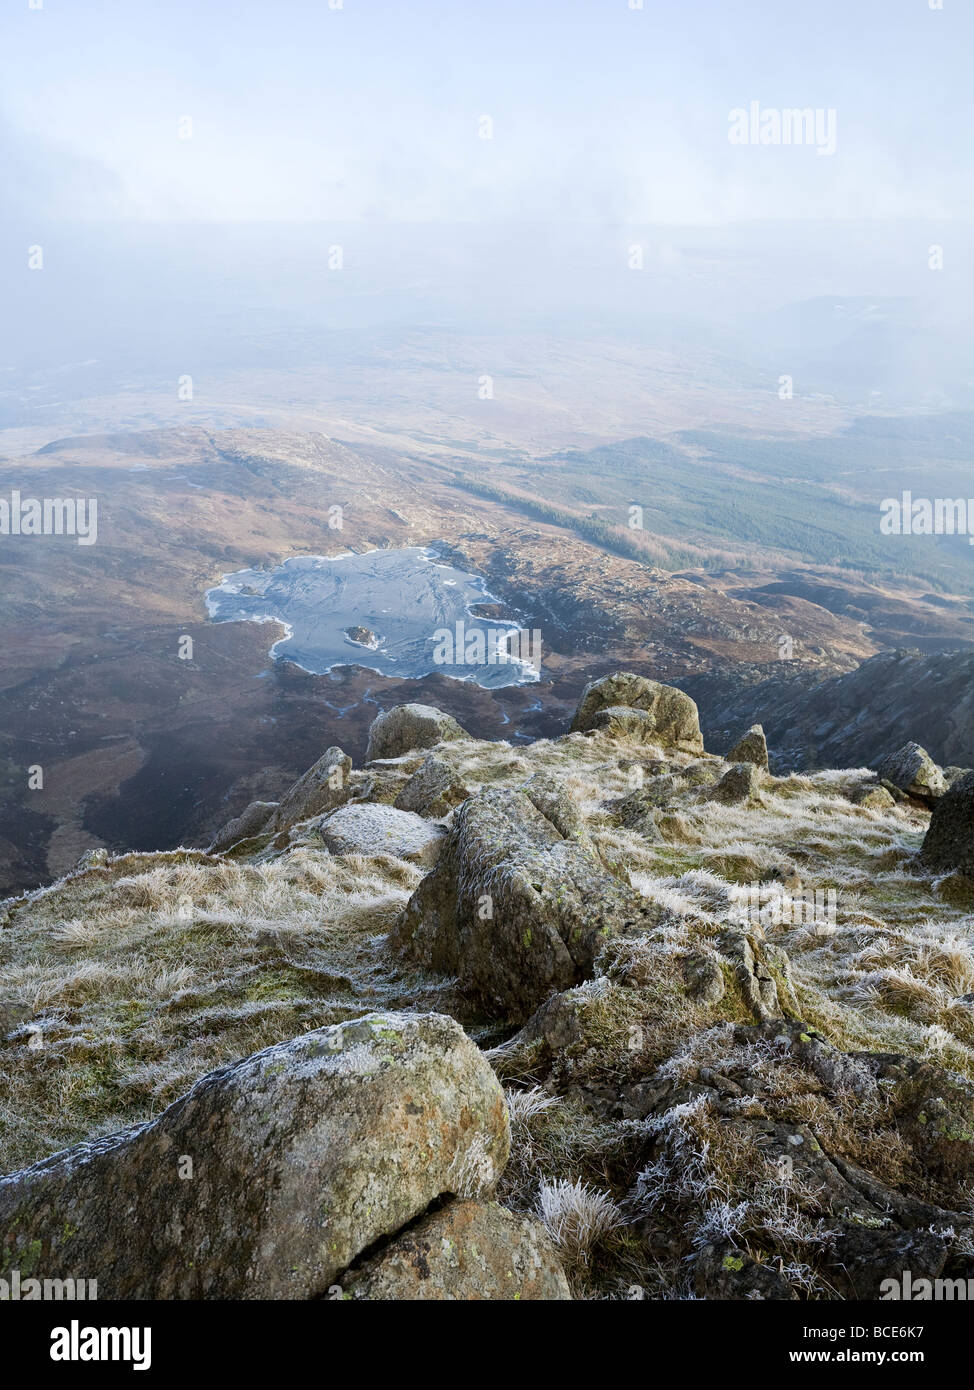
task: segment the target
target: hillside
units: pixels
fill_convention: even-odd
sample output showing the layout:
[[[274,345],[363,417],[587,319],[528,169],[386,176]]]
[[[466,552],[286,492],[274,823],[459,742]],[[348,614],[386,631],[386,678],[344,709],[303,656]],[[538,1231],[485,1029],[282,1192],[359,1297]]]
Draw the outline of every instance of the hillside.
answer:
[[[458,489],[453,467],[412,452],[285,430],[213,431],[189,427],[57,441],[25,459],[0,462],[0,487],[40,496],[94,496],[100,499],[98,544],[79,547],[71,537],[4,536],[0,561],[5,606],[0,621],[0,693],[5,708],[0,743],[0,893],[32,888],[67,871],[88,848],[155,849],[206,843],[218,826],[256,796],[275,797],[331,742],[360,757],[376,711],[413,698],[444,706],[488,737],[537,738],[566,720],[586,680],[638,655],[647,671],[669,680],[742,661],[777,661],[780,633],[794,635],[798,664],[839,672],[878,649],[857,620],[786,596],[735,597],[612,551],[564,526]],[[509,689],[488,697],[477,687],[436,675],[407,683],[356,664],[316,678],[268,654],[282,627],[209,621],[204,596],[227,572],[272,567],[295,555],[336,554],[435,545],[449,562],[485,578],[499,605],[497,615],[542,634],[542,685],[534,691]],[[27,787],[27,766],[43,766],[44,787]],[[192,639],[192,659],[180,659],[186,637]]]
[[[737,439],[673,435],[673,442],[644,436],[587,451],[557,453],[516,442],[334,435],[287,429],[167,428],[54,440],[24,458],[0,460],[0,487],[28,495],[96,497],[100,506],[98,544],[80,547],[72,537],[4,536],[0,556],[4,601],[0,640],[0,892],[28,890],[67,871],[88,848],[155,850],[207,842],[219,825],[253,799],[277,797],[323,747],[336,742],[360,759],[376,711],[415,698],[441,706],[486,737],[526,742],[563,728],[586,681],[623,665],[693,689],[709,728],[722,729],[721,708],[744,686],[842,676],[887,647],[920,646],[929,652],[971,647],[974,621],[965,582],[971,547],[915,537],[910,552],[876,552],[874,490],[885,487],[879,457],[889,435],[902,461],[912,436],[893,419],[815,441],[766,438]],[[431,676],[408,682],[370,670],[366,653],[348,648],[348,664],[316,677],[268,654],[283,627],[209,620],[205,596],[227,573],[273,569],[291,557],[434,546],[447,562],[483,579],[496,600],[492,616],[541,634],[542,677],[534,691],[513,687],[487,694],[474,684]],[[961,420],[943,447],[961,457],[968,441]],[[851,552],[873,555],[868,573],[847,567]],[[805,493],[787,481],[795,469],[810,473]],[[44,768],[44,786],[28,785],[27,767]],[[631,505],[643,507],[642,529],[628,526]],[[842,469],[829,473],[828,452],[834,443]],[[869,466],[856,473],[860,436]],[[858,487],[851,501],[833,491]],[[748,697],[727,715],[734,724]]]
[[[730,681],[725,675],[709,675],[687,684],[705,712],[702,722],[715,747],[729,746],[742,720],[759,719],[765,727],[779,768],[826,767],[853,763],[874,766],[895,742],[920,741],[940,764],[967,766],[974,762],[974,652],[944,651],[928,654],[910,648],[877,654],[853,671],[826,679],[809,672],[767,676],[766,672],[752,670],[750,684],[739,671]]]
[[[931,812],[908,795],[894,800],[864,767],[776,777],[765,770],[758,734],[729,762],[703,749],[695,706],[681,691],[619,674],[588,686],[569,732],[516,745],[474,739],[444,713],[410,704],[379,716],[359,767],[334,746],[280,799],[257,802],[208,849],[94,856],[58,883],[0,905],[0,1167],[0,1265],[99,1270],[103,1296],[223,1297],[874,1298],[884,1277],[970,1275],[974,1261],[974,956],[970,947],[974,883],[919,857]],[[146,1233],[139,1252],[122,1236],[115,1208]],[[178,1179],[173,1155],[189,1156],[202,1190]]]

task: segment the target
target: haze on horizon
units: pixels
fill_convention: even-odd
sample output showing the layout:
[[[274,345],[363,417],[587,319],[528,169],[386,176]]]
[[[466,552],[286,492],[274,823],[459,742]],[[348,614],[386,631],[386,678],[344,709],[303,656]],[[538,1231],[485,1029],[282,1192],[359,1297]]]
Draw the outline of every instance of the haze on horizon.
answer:
[[[0,159],[7,173],[0,187],[0,423],[19,424],[64,400],[168,382],[177,375],[330,362],[337,373],[351,355],[374,350],[381,334],[430,333],[430,353],[450,360],[450,333],[624,339],[647,349],[715,342],[774,373],[809,328],[801,304],[822,298],[880,303],[884,387],[907,380],[934,341],[947,360],[942,405],[968,406],[974,169],[968,65],[974,18],[957,0],[931,10],[929,0],[820,0],[811,8],[701,0],[687,6],[654,0],[417,0],[296,0],[273,9],[261,0],[201,7],[188,0],[94,0],[73,6],[42,0],[43,9],[9,8],[0,22]],[[834,111],[835,153],[808,146],[733,146],[728,137],[730,112],[757,102],[761,108]],[[895,399],[911,407],[932,397],[929,381]],[[44,275],[28,270],[27,247],[44,247]],[[929,246],[944,246],[944,272],[930,273]],[[645,259],[638,277],[626,264],[633,244]],[[329,251],[342,246],[343,274],[331,273]],[[871,331],[853,352],[874,351]]]
[[[700,224],[786,219],[915,219],[953,221],[971,218],[974,187],[969,70],[974,14],[957,0],[931,10],[929,0],[816,0],[815,6],[774,6],[760,0],[696,0],[690,5],[657,0],[415,0],[330,0],[293,0],[271,9],[261,0],[200,7],[191,0],[94,0],[70,6],[45,0],[41,10],[8,7],[2,22],[2,156],[14,178],[4,179],[5,217],[233,221],[527,221]],[[733,148],[728,141],[728,113],[756,99],[763,107],[835,109],[836,153],[821,158],[814,149]],[[493,122],[492,139],[481,138],[484,115]]]

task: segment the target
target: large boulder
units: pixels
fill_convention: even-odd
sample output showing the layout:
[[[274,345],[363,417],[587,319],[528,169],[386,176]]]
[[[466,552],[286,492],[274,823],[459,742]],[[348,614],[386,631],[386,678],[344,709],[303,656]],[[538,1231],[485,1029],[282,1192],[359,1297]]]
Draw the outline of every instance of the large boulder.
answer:
[[[897,1128],[909,1144],[927,1179],[946,1184],[949,1190],[959,1184],[964,1190],[974,1177],[974,1084],[967,1078],[930,1063],[896,1054],[859,1054],[874,1074],[886,1083],[888,1106]]]
[[[692,1268],[695,1295],[700,1299],[718,1301],[784,1301],[797,1300],[798,1295],[777,1268],[775,1262],[758,1262],[747,1252],[728,1240],[703,1245],[693,1257]]]
[[[509,1124],[503,1092],[486,1060],[453,1019],[439,1015],[372,1014],[356,1021],[310,1032],[207,1075],[152,1123],[74,1147],[0,1181],[0,1265],[36,1271],[40,1278],[66,1278],[86,1270],[97,1276],[100,1296],[115,1299],[307,1299],[325,1292],[356,1257],[375,1241],[398,1232],[445,1194],[476,1198],[491,1192],[509,1156]]]
[[[624,796],[608,803],[608,807],[618,824],[654,840],[660,839],[656,824],[656,813],[663,810],[671,800],[679,786],[678,778],[668,773],[652,777],[642,786]]]
[[[226,851],[239,842],[252,837],[262,832],[278,809],[278,803],[257,800],[250,803],[240,815],[226,823],[218,833],[210,846],[210,852],[216,853]]]
[[[441,742],[469,738],[468,734],[453,717],[432,706],[419,703],[407,703],[381,713],[370,725],[366,761],[395,758],[413,750],[431,748]]]
[[[343,806],[320,823],[319,832],[326,847],[334,854],[389,855],[430,868],[438,857],[446,833],[441,827],[411,812],[396,809],[383,803],[366,803]]]
[[[920,853],[921,860],[928,868],[941,872],[957,871],[974,880],[974,771],[955,783],[935,805],[928,830]]]
[[[565,839],[587,840],[587,833],[582,812],[577,803],[561,781],[547,770],[541,770],[528,778],[521,788],[535,807],[557,830]]]
[[[398,809],[437,819],[445,816],[470,795],[470,790],[460,780],[448,763],[430,754],[402,787],[395,799],[394,806]]]
[[[760,1021],[798,1014],[798,1005],[793,986],[790,961],[785,951],[767,940],[759,924],[750,924],[749,929],[729,927],[720,934],[715,943],[719,952],[732,964],[743,1002]],[[704,992],[696,997],[707,998],[706,986]],[[716,993],[716,983],[709,987]]]
[[[615,933],[654,926],[658,914],[642,896],[606,872],[588,845],[564,837],[523,791],[491,787],[470,798],[456,811],[454,824],[437,868],[422,881],[407,905],[394,933],[396,940],[432,970],[459,977],[462,988],[485,1007],[519,1022],[527,1018],[551,993],[569,988],[591,975],[598,949]]]
[[[588,720],[588,726],[585,732],[598,732],[615,741],[625,741],[655,745],[660,741],[654,716],[646,710],[614,705],[598,709]]]
[[[944,795],[948,789],[946,780],[942,771],[922,746],[915,742],[909,742],[882,760],[877,769],[880,780],[889,782],[907,794],[928,802],[936,801]]]
[[[769,769],[769,758],[766,738],[762,724],[753,724],[725,756],[727,762],[734,764],[750,763],[767,773]]]
[[[606,716],[609,722],[620,717],[615,711],[618,706],[643,711],[651,722],[651,730],[644,721],[639,721],[640,737],[646,737],[650,732],[657,743],[693,752],[704,751],[696,703],[681,690],[631,673],[615,673],[591,682],[584,688],[571,725],[572,732],[586,732],[599,727],[599,716],[602,711],[613,709],[613,716]]]
[[[457,1200],[417,1222],[341,1283],[344,1297],[354,1299],[409,1301],[509,1301],[566,1300],[571,1298],[566,1276],[544,1228],[537,1221],[511,1213],[496,1205]]]
[[[949,1251],[949,1241],[935,1229],[884,1229],[874,1226],[849,1223],[841,1226],[825,1256],[826,1271],[838,1297],[848,1300],[876,1301],[888,1296],[890,1280],[900,1289],[911,1286],[916,1290],[923,1280],[936,1280],[943,1276]]]
[[[276,832],[290,827],[313,816],[324,814],[345,803],[351,794],[351,758],[336,746],[328,749],[324,755],[298,779],[284,797],[275,813],[265,828]]]
[[[854,804],[873,810],[891,810],[897,805],[896,800],[892,793],[880,783],[863,783],[854,792],[852,798]]]
[[[759,768],[752,762],[742,762],[732,766],[711,789],[708,794],[709,799],[728,805],[745,803],[759,796],[761,787],[761,778]]]

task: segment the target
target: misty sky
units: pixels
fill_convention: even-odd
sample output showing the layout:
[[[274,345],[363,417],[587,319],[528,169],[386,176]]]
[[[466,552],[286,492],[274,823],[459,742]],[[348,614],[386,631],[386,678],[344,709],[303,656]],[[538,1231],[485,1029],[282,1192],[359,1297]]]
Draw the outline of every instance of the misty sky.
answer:
[[[344,0],[340,10],[321,0],[50,0],[34,11],[24,0],[5,0],[0,18],[0,193],[6,218],[487,221],[501,219],[699,224],[778,218],[915,218],[934,221],[971,218],[974,182],[970,64],[974,43],[974,7],[966,0],[945,0],[939,12],[926,0],[814,0],[788,5],[752,0],[636,0]],[[753,100],[764,108],[806,106],[836,109],[836,153],[822,157],[814,148],[733,147],[728,141],[728,112]],[[491,116],[494,139],[478,139],[478,122]],[[192,119],[192,139],[179,139],[181,117]]]

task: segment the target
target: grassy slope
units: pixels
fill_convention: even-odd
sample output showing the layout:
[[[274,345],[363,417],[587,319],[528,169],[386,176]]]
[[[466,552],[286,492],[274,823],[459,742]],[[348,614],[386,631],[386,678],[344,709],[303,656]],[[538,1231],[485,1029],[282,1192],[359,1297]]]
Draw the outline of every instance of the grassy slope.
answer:
[[[332,857],[307,829],[284,851],[250,858],[213,858],[194,852],[128,855],[0,908],[0,950],[8,1024],[20,1022],[0,1046],[0,1169],[10,1171],[73,1141],[154,1115],[208,1070],[296,1033],[381,1007],[456,1008],[449,983],[427,978],[390,953],[385,934],[420,876],[417,868],[393,858]],[[764,932],[790,955],[800,1015],[842,1048],[910,1052],[974,1076],[974,1012],[956,998],[974,988],[971,903],[945,901],[946,888],[917,873],[913,860],[926,826],[924,811],[860,809],[843,795],[866,776],[855,772],[771,779],[754,807],[721,807],[694,778],[668,781],[657,842],[619,825],[610,803],[633,788],[636,768],[662,750],[576,735],[521,748],[467,741],[438,748],[468,785],[516,784],[541,767],[556,773],[584,813],[588,831],[604,860],[665,909],[664,923],[647,940],[630,942],[601,968],[627,986],[599,994],[607,980],[593,982],[598,1044],[597,1068],[608,1075],[629,1046],[635,1019],[646,1034],[644,1067],[676,1067],[727,1051],[726,1024],[749,1019],[731,997],[709,1014],[691,1008],[665,962],[685,949],[713,951],[712,941],[733,916],[733,886],[763,880],[781,908],[797,873],[807,886],[838,889],[837,923],[775,924],[769,901]],[[552,1222],[567,1221],[572,1230],[597,1187],[612,1209],[587,1217],[616,1226],[612,1279],[625,1281],[626,1242],[615,1205],[632,1127],[602,1127],[565,1097],[534,1090],[531,1073],[510,1076],[517,1143],[503,1196],[515,1207],[548,1202]],[[378,777],[373,796],[390,801],[419,756]],[[794,1113],[834,1127],[835,1119],[803,1097]],[[667,752],[671,772],[681,772],[694,759]],[[703,773],[722,771],[721,759],[703,760]]]
[[[698,565],[720,569],[737,558],[766,559],[771,554],[815,564],[836,565],[882,578],[910,576],[940,587],[966,590],[972,578],[972,555],[964,537],[885,537],[879,533],[880,501],[910,489],[916,497],[969,497],[974,431],[968,416],[923,431],[923,421],[866,418],[841,435],[795,440],[684,431],[678,438],[680,447],[652,438],[636,438],[582,452],[571,451],[531,468],[497,463],[489,486],[473,473],[458,474],[458,485],[571,528],[609,549],[671,570]],[[629,529],[629,504],[642,506],[642,529]]]

